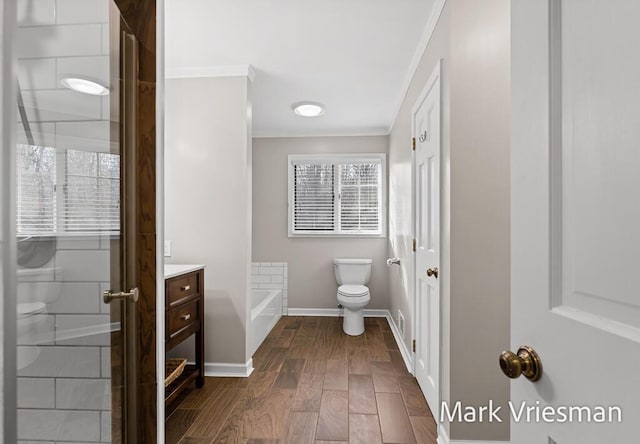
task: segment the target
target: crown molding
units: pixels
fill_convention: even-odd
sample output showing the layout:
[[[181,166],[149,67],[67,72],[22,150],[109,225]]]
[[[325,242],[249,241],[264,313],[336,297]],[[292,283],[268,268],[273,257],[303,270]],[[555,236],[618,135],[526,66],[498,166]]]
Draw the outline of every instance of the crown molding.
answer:
[[[409,89],[414,76],[420,64],[422,58],[432,37],[446,2],[446,0],[436,0],[425,30],[417,48],[407,72],[407,75],[403,84],[399,98],[394,109],[393,118],[386,132],[390,134],[397,119],[401,108]]]
[[[256,76],[256,72],[251,64],[244,64],[242,65],[231,65],[200,67],[177,67],[173,68],[167,67],[165,78],[170,79],[197,78],[233,77],[247,77],[252,83]]]
[[[358,137],[381,136],[388,136],[388,132],[386,128],[356,128],[340,130],[328,130],[325,132],[315,130],[306,132],[302,131],[270,130],[262,130],[254,128],[253,138],[302,138],[325,137]]]

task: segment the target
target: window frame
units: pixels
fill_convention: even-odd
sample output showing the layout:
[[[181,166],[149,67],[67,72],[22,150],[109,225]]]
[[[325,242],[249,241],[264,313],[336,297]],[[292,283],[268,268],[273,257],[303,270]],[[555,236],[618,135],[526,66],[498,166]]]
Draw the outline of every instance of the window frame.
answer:
[[[387,238],[387,182],[386,153],[354,153],[352,154],[289,154],[287,161],[287,187],[288,197],[287,214],[288,238],[304,237],[335,238]],[[294,184],[295,178],[294,163],[306,162],[332,164],[334,168],[341,164],[358,163],[380,163],[381,167],[380,198],[380,212],[379,216],[380,226],[380,233],[372,233],[342,232],[335,230],[339,226],[340,208],[337,197],[334,201],[333,213],[334,217],[334,231],[330,232],[304,231],[294,231]],[[337,167],[334,171],[334,195],[337,196],[340,185],[340,173]]]

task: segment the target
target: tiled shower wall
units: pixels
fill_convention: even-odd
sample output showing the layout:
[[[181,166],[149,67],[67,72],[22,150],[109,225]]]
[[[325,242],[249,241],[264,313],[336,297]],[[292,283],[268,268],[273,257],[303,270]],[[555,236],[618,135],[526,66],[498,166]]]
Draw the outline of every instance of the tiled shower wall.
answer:
[[[58,240],[55,258],[44,267],[45,273],[24,273],[19,277],[18,302],[47,302],[46,312],[28,320],[31,325],[19,327],[19,353],[38,353],[36,360],[18,371],[18,421],[20,442],[110,442],[110,364],[109,333],[95,333],[109,329],[108,307],[101,302],[101,292],[109,287],[109,245],[107,237],[94,236],[74,237],[62,235]],[[17,54],[19,81],[36,144],[57,148],[59,167],[64,165],[64,150],[70,149],[109,153],[110,98],[82,94],[62,88],[60,79],[68,76],[85,77],[109,86],[109,2],[105,0],[18,0]],[[26,143],[22,125],[18,124],[17,134],[19,142]]]
[[[282,303],[283,311],[283,315],[287,315],[288,305],[288,299],[287,295],[288,289],[288,263],[284,262],[252,262],[252,288],[257,289],[282,289],[283,299]]]
[[[18,303],[44,302],[48,305],[45,313],[28,318],[29,326],[18,325],[19,361],[21,354],[38,353],[36,360],[18,371],[18,414],[19,440],[55,442],[79,441],[84,442],[109,442],[111,424],[109,322],[109,307],[101,301],[102,291],[109,288],[109,268],[110,254],[108,237],[59,238],[55,257],[43,267],[19,276],[18,291]]]

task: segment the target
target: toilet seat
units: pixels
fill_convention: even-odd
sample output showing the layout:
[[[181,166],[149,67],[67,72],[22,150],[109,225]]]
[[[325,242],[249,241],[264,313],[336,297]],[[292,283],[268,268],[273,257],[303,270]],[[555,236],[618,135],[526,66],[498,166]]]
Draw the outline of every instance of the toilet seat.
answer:
[[[369,294],[369,290],[367,286],[361,285],[346,284],[338,287],[338,294],[347,297],[359,297],[364,296]]]

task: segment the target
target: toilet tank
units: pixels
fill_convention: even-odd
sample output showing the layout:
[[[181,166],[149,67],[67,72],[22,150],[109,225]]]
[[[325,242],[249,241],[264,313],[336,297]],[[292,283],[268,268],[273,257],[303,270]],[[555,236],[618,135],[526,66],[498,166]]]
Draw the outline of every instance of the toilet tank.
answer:
[[[349,284],[354,285],[364,285],[368,284],[370,278],[372,259],[357,259],[335,258],[334,261],[334,268],[336,280],[339,285]]]

